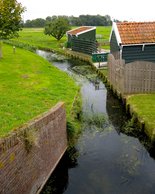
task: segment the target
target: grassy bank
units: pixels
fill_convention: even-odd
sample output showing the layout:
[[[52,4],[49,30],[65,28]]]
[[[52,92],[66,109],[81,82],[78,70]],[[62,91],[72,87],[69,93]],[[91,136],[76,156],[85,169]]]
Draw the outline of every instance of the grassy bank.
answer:
[[[106,79],[108,75],[108,71],[107,67],[102,68],[104,69],[99,70],[103,75]]]
[[[4,44],[3,47],[3,59],[0,60],[0,91],[1,95],[0,102],[0,136],[5,136],[8,132],[17,128],[36,116],[48,110],[59,101],[64,101],[66,106],[67,115],[70,115],[70,110],[71,110],[74,97],[78,88],[75,84],[73,80],[65,73],[59,70],[47,62],[47,61],[33,53],[22,49],[16,48],[16,52],[14,55],[12,47]]]
[[[130,104],[133,110],[138,116],[140,120],[144,121],[144,122],[146,126],[146,132],[150,137],[155,138],[155,102],[155,94],[139,94],[135,95],[132,95],[127,97],[127,103]]]

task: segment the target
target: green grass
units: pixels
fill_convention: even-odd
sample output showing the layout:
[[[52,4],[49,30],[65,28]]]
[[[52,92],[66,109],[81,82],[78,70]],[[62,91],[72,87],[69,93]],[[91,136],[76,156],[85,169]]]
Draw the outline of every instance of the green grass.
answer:
[[[104,50],[109,50],[110,48],[109,43],[109,39],[111,31],[111,26],[101,26],[96,28],[97,41],[101,44],[101,48],[106,49]]]
[[[61,50],[65,43],[67,39],[65,35],[60,41],[57,41],[54,37],[50,36],[44,34],[44,29],[42,28],[24,28],[23,30],[19,32],[19,37],[15,39],[13,39],[19,42],[27,43],[34,46],[42,48],[47,48],[52,49],[57,51]]]
[[[106,78],[108,75],[108,69],[106,68],[102,69],[100,69],[100,72],[103,73],[103,74]]]
[[[152,130],[155,129],[155,94],[138,94],[136,95],[132,95],[128,97],[127,102],[127,103],[131,104],[132,107],[134,111],[138,114],[139,118],[145,122],[147,126],[148,132],[152,134]]]
[[[16,48],[16,52],[14,55],[12,47],[4,44],[3,47],[3,57],[0,61],[0,91],[1,95],[0,100],[0,137],[7,135],[10,131],[15,129],[27,122],[31,119],[42,113],[46,111],[60,101],[64,101],[67,111],[67,115],[70,115],[70,110],[72,106],[73,100],[78,88],[75,84],[72,78],[71,78],[65,73],[59,70],[42,58],[33,53],[22,49]]]
[[[111,26],[100,26],[96,28],[96,34],[98,35],[102,35],[102,38],[100,38],[106,41],[109,41],[109,39],[111,31]]]
[[[66,34],[59,42],[54,38],[55,37],[49,36],[44,34],[44,29],[42,28],[24,28],[23,30],[19,32],[19,37],[15,39],[16,41],[26,43],[31,45],[34,46],[42,48],[47,48],[52,49],[58,51],[62,51],[62,49],[64,45],[67,40]],[[107,49],[109,49],[109,45],[107,45],[108,40],[109,42],[110,30],[111,32],[111,27],[103,27],[99,26],[101,27],[97,27],[96,34],[100,36],[101,34],[101,38],[97,38],[98,42],[99,42],[103,45],[100,47]],[[105,41],[106,43],[104,46]],[[75,28],[74,26],[73,28]]]

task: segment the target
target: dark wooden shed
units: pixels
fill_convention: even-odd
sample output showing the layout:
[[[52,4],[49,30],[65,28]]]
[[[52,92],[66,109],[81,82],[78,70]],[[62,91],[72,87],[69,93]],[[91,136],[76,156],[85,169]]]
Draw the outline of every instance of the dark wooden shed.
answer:
[[[124,59],[126,64],[127,63],[128,63],[136,61],[144,61],[155,62],[155,22],[121,22],[115,23],[114,21],[110,37],[110,51],[116,59]]]
[[[68,46],[74,51],[85,53],[91,55],[92,53],[97,51],[96,36],[96,27],[86,26],[81,26],[81,27],[68,31],[66,34],[68,38]]]

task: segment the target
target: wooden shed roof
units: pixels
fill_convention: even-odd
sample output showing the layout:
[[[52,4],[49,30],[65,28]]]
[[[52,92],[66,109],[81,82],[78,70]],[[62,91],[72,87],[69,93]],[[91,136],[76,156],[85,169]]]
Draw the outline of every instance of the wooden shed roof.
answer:
[[[120,23],[116,23],[117,28],[116,32],[117,40],[118,40],[120,44],[125,45],[139,44],[152,43],[154,44],[155,42],[155,22],[118,22]]]
[[[96,27],[88,26],[81,26],[81,27],[68,31],[67,30],[67,34],[73,35],[77,35],[76,36],[80,34],[85,33],[92,30],[96,29]]]

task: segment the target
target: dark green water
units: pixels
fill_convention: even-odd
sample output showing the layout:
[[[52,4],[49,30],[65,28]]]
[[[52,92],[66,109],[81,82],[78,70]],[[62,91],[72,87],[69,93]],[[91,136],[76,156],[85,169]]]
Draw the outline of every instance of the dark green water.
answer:
[[[121,104],[105,86],[100,80],[98,90],[92,81],[88,80],[83,76],[79,76],[72,68],[73,64],[65,60],[59,59],[61,60],[54,63],[53,54],[39,51],[39,54],[49,60],[56,66],[64,71],[65,71],[76,78],[77,82],[81,84],[81,89],[83,105],[83,116],[86,118],[81,135],[74,146],[66,152],[52,175],[43,189],[42,194],[122,194],[155,194],[155,150],[154,146],[150,144],[144,134],[139,133],[135,133],[135,130],[132,126],[130,132],[128,130],[130,123]],[[96,122],[87,123],[89,117],[96,118]],[[99,119],[100,125],[97,124]]]

